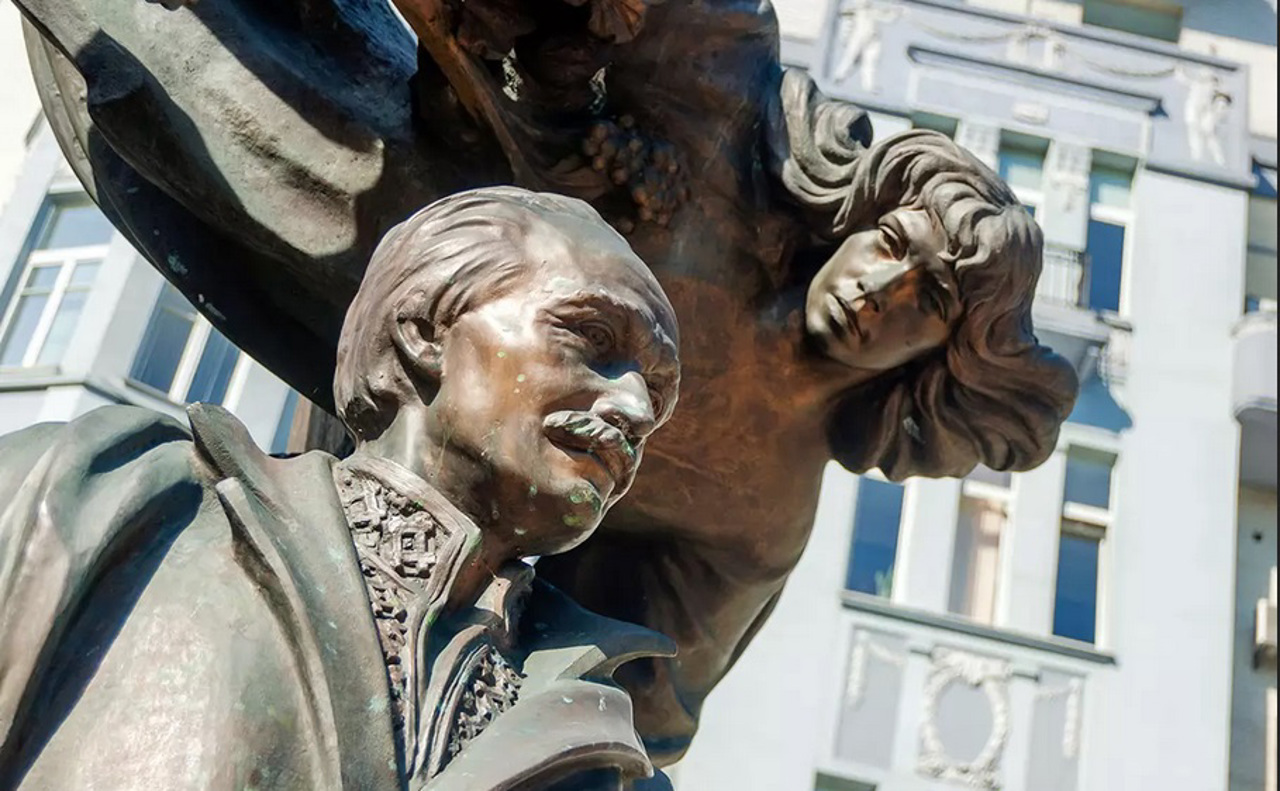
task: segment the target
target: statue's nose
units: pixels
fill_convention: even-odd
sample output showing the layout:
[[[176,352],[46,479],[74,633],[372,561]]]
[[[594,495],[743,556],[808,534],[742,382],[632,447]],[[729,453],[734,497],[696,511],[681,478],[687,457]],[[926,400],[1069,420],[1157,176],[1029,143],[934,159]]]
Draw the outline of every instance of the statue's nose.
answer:
[[[639,372],[632,371],[610,380],[607,390],[598,398],[593,411],[608,423],[621,431],[634,443],[642,440],[652,433],[656,425],[655,409],[645,380]]]

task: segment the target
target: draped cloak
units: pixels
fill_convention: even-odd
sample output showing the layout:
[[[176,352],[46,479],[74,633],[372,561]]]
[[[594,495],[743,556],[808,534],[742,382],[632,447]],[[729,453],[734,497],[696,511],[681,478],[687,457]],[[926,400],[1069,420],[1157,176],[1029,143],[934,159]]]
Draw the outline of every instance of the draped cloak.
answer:
[[[189,409],[190,429],[169,417],[134,407],[106,407],[66,424],[43,424],[0,438],[0,789],[399,789],[408,787],[388,713],[388,682],[362,575],[331,473],[335,458],[319,451],[281,460],[258,451],[243,426],[219,407],[196,405]],[[652,771],[634,730],[628,696],[607,681],[613,667],[631,657],[671,650],[656,633],[589,614],[547,585],[536,582],[523,621],[537,622],[538,632],[521,635],[528,678],[522,700],[470,743],[441,774],[414,789],[498,789],[542,776],[558,755],[593,755],[620,776],[642,776]],[[551,727],[549,715],[578,725]]]

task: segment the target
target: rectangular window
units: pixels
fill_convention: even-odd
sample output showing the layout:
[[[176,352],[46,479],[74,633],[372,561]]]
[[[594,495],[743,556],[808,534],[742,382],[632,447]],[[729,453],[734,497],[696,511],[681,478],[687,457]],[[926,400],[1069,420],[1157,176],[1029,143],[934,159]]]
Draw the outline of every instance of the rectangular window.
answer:
[[[1163,0],[1084,0],[1082,20],[1084,24],[1091,25],[1175,43],[1179,40],[1182,21],[1182,7]]]
[[[271,454],[283,454],[287,452],[289,439],[292,432],[292,426],[300,396],[295,390],[289,388],[273,438],[270,450]]]
[[[1048,145],[1047,140],[1004,130],[1001,135],[997,166],[998,174],[1013,190],[1028,212],[1035,218],[1044,198],[1044,168]]]
[[[197,312],[173,286],[165,284],[157,301],[141,346],[133,364],[131,378],[166,393],[172,388],[174,378],[192,330],[198,318]]]
[[[1089,262],[1089,286],[1087,294],[1087,307],[1097,310],[1120,312],[1120,295],[1126,232],[1125,225],[1096,219],[1089,219],[1086,251]]]
[[[1245,312],[1277,311],[1277,202],[1275,198],[1252,195],[1249,200],[1248,244],[1246,261]]]
[[[1091,533],[1084,524],[1064,521],[1060,542],[1056,584],[1053,629],[1055,635],[1090,643],[1095,642],[1096,636],[1098,570],[1101,538]]]
[[[815,791],[876,791],[876,787],[872,784],[821,773],[815,778]]]
[[[1090,212],[1086,239],[1087,283],[1081,294],[1082,307],[1118,313],[1122,311],[1122,290],[1126,256],[1128,228],[1132,221],[1130,195],[1133,170],[1129,162],[1100,152],[1095,152],[1095,161],[1090,177]]]
[[[0,367],[56,366],[61,362],[70,344],[113,233],[112,226],[87,197],[81,196],[71,199],[51,199],[43,209],[31,236],[31,241],[17,293],[0,321]]]
[[[998,588],[1001,539],[1008,521],[1011,502],[1011,473],[995,471],[980,465],[963,481],[952,570],[949,610],[984,624],[993,625]]]
[[[918,112],[911,115],[912,127],[918,129],[926,129],[939,132],[954,140],[958,124],[958,119],[942,115],[923,112]]]
[[[157,299],[145,335],[133,362],[130,376],[133,381],[149,386],[176,402],[226,403],[237,372],[243,364],[242,353],[200,315],[172,284],[166,283]]]
[[[846,589],[888,598],[890,596],[901,522],[904,490],[902,485],[863,475],[860,479],[854,520],[853,539],[848,566],[846,584]]]
[[[1114,455],[1085,447],[1071,447],[1068,453],[1064,492],[1064,501],[1056,575],[1053,631],[1055,635],[1089,643],[1097,643],[1099,596],[1105,542],[1111,526]]]

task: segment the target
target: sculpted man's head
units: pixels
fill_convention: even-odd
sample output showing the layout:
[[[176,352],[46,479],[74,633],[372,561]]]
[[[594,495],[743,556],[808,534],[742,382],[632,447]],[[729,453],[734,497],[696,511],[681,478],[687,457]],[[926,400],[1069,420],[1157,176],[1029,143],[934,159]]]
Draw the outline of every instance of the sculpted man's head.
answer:
[[[867,147],[868,134],[856,135],[849,125],[850,106],[826,100],[804,75],[788,74],[781,93],[787,136],[773,165],[791,197],[812,216],[816,232],[832,244],[826,261],[809,282],[803,318],[807,341],[818,356],[845,365],[858,385],[850,389],[830,420],[829,437],[834,457],[854,472],[877,468],[896,480],[910,475],[963,477],[979,462],[995,469],[1029,469],[1051,453],[1079,388],[1071,365],[1038,342],[1032,328],[1032,305],[1042,257],[1042,233],[1009,188],[990,169],[943,134],[922,130],[904,132]]]
[[[647,437],[670,416],[677,398],[679,375],[676,314],[653,276],[627,245],[585,202],[560,196],[499,187],[466,192],[435,202],[389,232],[375,252],[346,318],[339,345],[335,391],[339,414],[356,439],[357,451],[383,456],[404,465],[437,488],[515,556],[560,553],[584,540],[631,484]]]

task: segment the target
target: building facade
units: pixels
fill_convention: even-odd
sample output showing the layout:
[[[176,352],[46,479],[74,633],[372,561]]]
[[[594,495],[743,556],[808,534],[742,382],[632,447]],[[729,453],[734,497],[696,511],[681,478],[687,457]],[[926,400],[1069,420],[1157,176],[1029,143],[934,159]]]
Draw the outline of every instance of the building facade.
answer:
[[[936,791],[959,787],[1044,791],[1273,791],[1276,787],[1276,13],[1274,1],[1042,0],[777,0],[786,63],[809,71],[826,92],[869,109],[879,138],[921,125],[950,134],[1003,174],[1045,229],[1046,253],[1035,316],[1040,338],[1076,363],[1084,389],[1050,461],[1030,473],[1003,474],[981,468],[965,480],[912,480],[900,485],[830,467],[809,548],[771,619],[707,705],[696,745],[672,773],[679,791]],[[112,230],[86,198],[39,119],[14,7],[0,1],[0,67],[15,78],[0,84],[0,434],[43,420],[67,420],[105,403],[135,403],[178,415],[187,400],[218,401],[240,416],[262,447],[282,451],[297,395],[223,338]]]
[[[283,452],[298,396],[271,373],[231,344],[138,254],[97,209],[69,169],[50,130],[39,118],[38,107],[28,104],[25,124],[2,128],[7,146],[0,163],[12,177],[0,208],[0,435],[43,421],[67,421],[106,404],[132,404],[166,412],[181,420],[185,404],[197,401],[221,404],[239,416],[261,447]],[[24,74],[25,62],[5,63],[6,73]]]
[[[902,0],[777,0],[786,63],[809,71],[824,92],[870,110],[878,139],[915,126],[946,132],[1002,174],[1045,230],[1046,251],[1035,311],[1037,334],[1078,366],[1083,392],[1053,456],[1037,470],[1007,475],[980,468],[965,480],[910,480],[901,485],[829,468],[811,543],[769,622],[707,704],[699,737],[673,773],[679,791],[936,791],[959,787],[1043,791],[1267,791],[1275,788],[1276,688],[1276,9],[1264,0],[1174,3],[1155,0]]]

